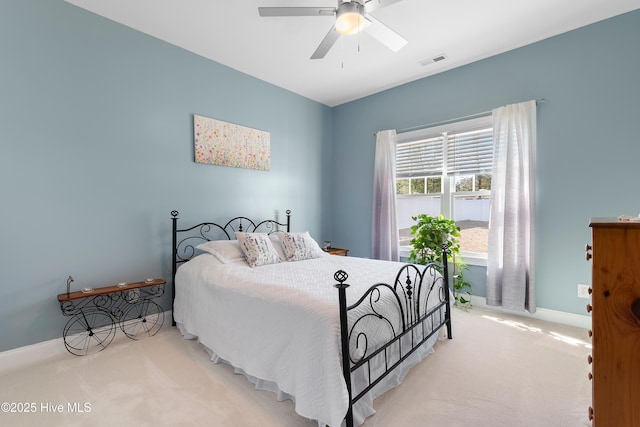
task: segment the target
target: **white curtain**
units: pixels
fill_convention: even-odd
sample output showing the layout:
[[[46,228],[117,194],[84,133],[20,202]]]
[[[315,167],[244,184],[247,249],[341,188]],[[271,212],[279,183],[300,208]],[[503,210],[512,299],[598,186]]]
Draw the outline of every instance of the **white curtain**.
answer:
[[[396,130],[386,130],[377,132],[376,141],[374,176],[374,184],[372,226],[372,258],[377,259],[399,261],[399,239],[396,216],[395,177]]]
[[[536,125],[536,101],[530,101],[523,103],[510,105],[493,110],[494,152],[489,227],[487,273],[487,304],[514,310],[535,312],[536,308],[535,295],[534,254],[535,168]]]

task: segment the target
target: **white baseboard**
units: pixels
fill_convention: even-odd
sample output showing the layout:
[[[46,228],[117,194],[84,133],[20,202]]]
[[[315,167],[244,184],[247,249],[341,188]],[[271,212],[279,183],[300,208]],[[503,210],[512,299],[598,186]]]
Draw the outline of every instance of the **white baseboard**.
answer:
[[[24,368],[26,367],[67,356],[74,358],[79,356],[74,356],[67,352],[67,351],[62,337],[2,352],[0,352],[0,376],[11,371]],[[165,311],[163,327],[171,326],[172,311]],[[118,323],[118,331],[122,332]]]
[[[542,308],[536,308],[536,312],[532,314],[526,311],[516,311],[504,309],[500,307],[487,305],[486,301],[486,297],[472,296],[471,301],[473,306],[485,309],[499,312],[503,312],[515,315],[543,320],[587,329],[591,329],[591,317],[589,316]]]
[[[14,370],[24,368],[42,362],[68,354],[62,338],[58,338],[6,351],[0,353],[0,376]]]

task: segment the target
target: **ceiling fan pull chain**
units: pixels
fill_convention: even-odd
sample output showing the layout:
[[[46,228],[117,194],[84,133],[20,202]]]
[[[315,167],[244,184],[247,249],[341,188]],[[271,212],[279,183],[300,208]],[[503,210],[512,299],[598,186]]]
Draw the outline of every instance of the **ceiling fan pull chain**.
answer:
[[[341,45],[341,69],[344,69],[344,53],[345,49],[344,42],[345,37],[340,37]]]
[[[357,52],[360,53],[360,46],[362,29],[364,28],[364,21],[359,21],[358,23],[357,42]]]

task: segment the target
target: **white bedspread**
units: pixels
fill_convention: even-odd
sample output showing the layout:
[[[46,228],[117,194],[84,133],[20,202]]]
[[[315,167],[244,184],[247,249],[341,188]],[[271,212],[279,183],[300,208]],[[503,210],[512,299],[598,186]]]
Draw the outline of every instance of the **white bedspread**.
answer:
[[[174,305],[174,317],[186,339],[196,337],[215,355],[239,369],[248,376],[275,384],[279,390],[294,398],[296,413],[330,426],[340,426],[348,408],[348,396],[341,370],[338,295],[333,275],[340,268],[348,273],[347,303],[352,304],[373,284],[383,282],[392,284],[402,263],[326,255],[318,259],[282,263],[251,268],[245,263],[222,264],[212,255],[202,254],[179,267],[176,276],[176,293]],[[354,410],[354,419],[357,425],[374,412],[372,405],[374,395],[362,398]],[[416,357],[413,364],[429,353],[437,337],[435,336]],[[390,388],[400,381],[405,372],[400,372],[386,388]]]

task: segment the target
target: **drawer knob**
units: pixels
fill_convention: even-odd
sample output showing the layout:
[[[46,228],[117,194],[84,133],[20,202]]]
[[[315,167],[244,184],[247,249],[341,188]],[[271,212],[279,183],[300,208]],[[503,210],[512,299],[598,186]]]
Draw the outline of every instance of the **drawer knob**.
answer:
[[[594,411],[592,407],[590,405],[588,413],[589,419],[589,420],[593,420],[594,416]]]
[[[592,254],[589,252],[592,250],[592,246],[591,246],[588,244],[586,244],[585,247],[585,258],[588,262],[592,257]]]
[[[588,364],[592,364],[593,360],[593,359],[591,355],[588,355],[587,361],[588,359]]]
[[[593,336],[593,331],[591,330],[588,331],[588,336],[591,337]]]
[[[589,304],[587,304],[586,309],[587,312],[591,312],[592,310],[592,306]]]
[[[588,379],[591,380],[593,379],[593,374],[590,372],[588,375]]]

